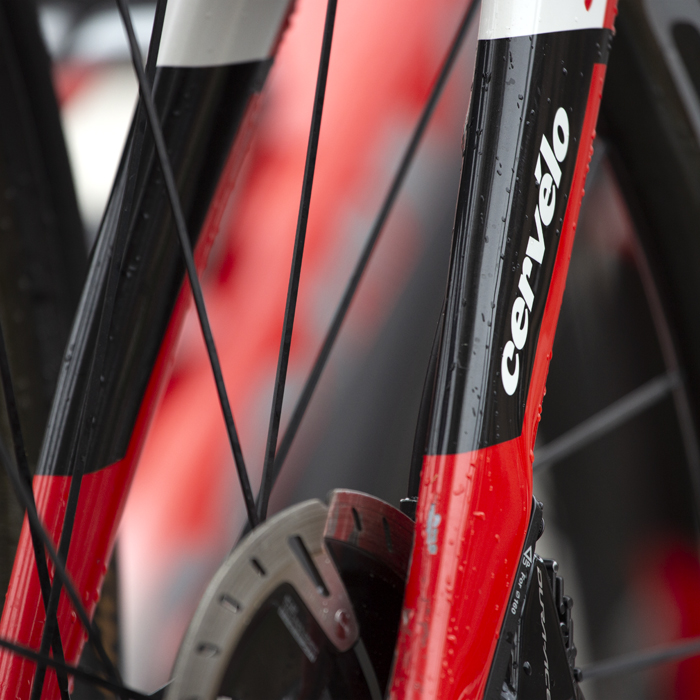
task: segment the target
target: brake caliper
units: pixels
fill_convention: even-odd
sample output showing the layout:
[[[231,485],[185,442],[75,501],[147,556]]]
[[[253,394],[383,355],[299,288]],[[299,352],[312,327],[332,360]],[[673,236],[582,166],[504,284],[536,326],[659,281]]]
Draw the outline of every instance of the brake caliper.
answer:
[[[578,685],[581,675],[575,664],[577,651],[573,639],[573,622],[571,617],[572,599],[564,594],[563,578],[558,573],[558,564],[552,559],[543,559],[534,553],[534,545],[544,529],[541,504],[535,501],[523,552],[511,593],[510,603],[496,649],[485,695],[486,700],[582,700],[583,695]]]

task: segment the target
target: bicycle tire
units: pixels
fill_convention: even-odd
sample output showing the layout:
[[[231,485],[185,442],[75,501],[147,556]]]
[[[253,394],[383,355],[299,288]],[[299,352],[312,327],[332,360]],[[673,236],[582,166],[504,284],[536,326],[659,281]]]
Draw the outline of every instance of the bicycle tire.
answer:
[[[0,285],[0,319],[5,333],[9,357],[16,385],[18,406],[30,467],[35,468],[68,335],[87,268],[87,255],[83,231],[72,183],[72,177],[51,79],[51,63],[41,37],[34,3],[21,0],[4,0],[0,5],[0,92],[2,96],[0,112],[0,180],[2,184],[0,254],[2,269]],[[3,473],[0,478],[0,586],[7,587],[21,522],[21,513]],[[1,439],[9,449],[13,443],[3,400],[0,423]]]
[[[663,559],[662,545],[671,557],[693,547],[698,538],[698,392],[697,319],[691,313],[692,302],[700,290],[693,269],[700,259],[697,234],[699,149],[693,127],[692,105],[683,100],[668,47],[661,46],[657,35],[671,30],[671,26],[656,26],[648,3],[621,0],[599,122],[600,146],[607,152],[608,184],[625,203],[626,225],[637,241],[620,253],[617,275],[598,267],[598,285],[616,289],[617,299],[604,302],[593,281],[571,280],[567,293],[579,313],[588,311],[588,321],[563,310],[550,373],[551,387],[543,407],[542,435],[551,440],[648,380],[678,372],[681,382],[635,417],[624,421],[614,434],[605,434],[552,467],[550,486],[555,498],[554,521],[573,551],[568,557],[577,571],[582,609],[578,614],[588,631],[588,661],[637,649],[640,641],[623,629],[641,630],[633,598]],[[626,677],[598,680],[594,692],[601,697],[630,697],[658,684],[660,677],[651,672],[636,679]],[[694,659],[666,669],[665,683],[675,683],[675,697],[686,697],[699,667]],[[670,602],[679,621],[679,635],[692,635],[696,623],[687,601],[680,597]],[[652,620],[645,635],[648,644],[670,641]],[[627,309],[610,332],[611,308]],[[632,288],[645,307],[642,312],[629,300]],[[580,300],[590,294],[589,308]],[[657,597],[670,594],[661,587]],[[646,613],[654,617],[653,602]],[[597,353],[606,348],[606,359]],[[608,345],[614,336],[618,346]]]

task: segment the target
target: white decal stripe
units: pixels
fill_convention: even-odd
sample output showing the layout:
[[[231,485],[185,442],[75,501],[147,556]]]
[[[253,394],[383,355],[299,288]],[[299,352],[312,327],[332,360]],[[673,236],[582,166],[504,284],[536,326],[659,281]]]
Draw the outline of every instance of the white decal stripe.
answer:
[[[582,29],[603,28],[607,0],[592,0],[587,10],[585,0],[482,0],[478,39],[494,39]]]
[[[291,0],[168,0],[158,60],[160,66],[193,67],[227,65],[265,59],[269,56]]]

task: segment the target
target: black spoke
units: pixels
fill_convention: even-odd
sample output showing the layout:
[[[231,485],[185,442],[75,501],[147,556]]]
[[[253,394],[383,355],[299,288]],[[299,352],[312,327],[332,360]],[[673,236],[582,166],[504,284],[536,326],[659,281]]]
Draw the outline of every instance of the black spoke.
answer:
[[[261,521],[265,520],[269,498],[274,480],[274,463],[285,388],[303,254],[313,182],[320,129],[337,4],[337,0],[328,0],[312,116],[295,240],[276,375],[261,486],[257,501],[259,517]]]
[[[55,669],[64,676],[69,675],[88,682],[95,686],[101,687],[113,692],[121,698],[136,700],[153,700],[153,696],[131,689],[119,683],[115,683],[77,667],[41,654],[21,645],[0,638],[0,647],[7,649],[18,655],[41,664]]]
[[[142,103],[145,109],[172,210],[176,229],[185,262],[188,277],[212,369],[234,459],[248,515],[250,526],[256,526],[258,519],[254,499],[223,377],[205,306],[202,290],[198,277],[186,224],[160,124],[151,92],[150,82],[145,73],[138,45],[128,9],[125,0],[116,0],[128,37],[133,64],[137,75]]]
[[[372,700],[382,700],[383,696],[379,682],[377,678],[376,671],[361,637],[359,637],[354,647],[354,651],[358,662],[364,676],[366,684]]]
[[[604,661],[591,664],[582,669],[582,681],[612,677],[626,673],[639,672],[660,665],[700,655],[700,637],[694,637],[643,651],[629,653]]]
[[[353,272],[305,385],[281,440],[275,457],[273,474],[271,478],[273,484],[281,469],[304,416],[337,337],[381,233],[406,177],[425,131],[463,43],[465,37],[477,13],[480,0],[474,0],[466,10],[438,74],[434,82],[429,96],[380,210],[375,220],[360,257]]]
[[[635,239],[633,249],[634,257],[649,307],[664,361],[668,371],[678,371],[681,367],[668,320],[646,256],[639,241]],[[693,489],[696,508],[700,508],[700,447],[698,440],[695,417],[691,408],[687,388],[684,384],[680,384],[672,391],[681,434],[688,464],[688,471]]]
[[[536,450],[533,471],[537,473],[583,448],[668,396],[682,382],[679,372],[673,371],[655,378],[631,392],[546,445]]]
[[[152,31],[145,69],[145,72],[149,82],[153,85],[157,63],[157,57],[161,41],[167,3],[167,0],[157,0]]]

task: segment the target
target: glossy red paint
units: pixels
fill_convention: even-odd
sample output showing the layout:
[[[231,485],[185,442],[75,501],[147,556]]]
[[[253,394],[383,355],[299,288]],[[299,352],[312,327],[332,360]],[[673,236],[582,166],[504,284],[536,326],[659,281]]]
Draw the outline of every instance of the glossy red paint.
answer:
[[[405,598],[390,696],[391,700],[463,700],[482,697],[527,528],[531,510],[533,449],[540,416],[555,330],[559,314],[580,206],[590,161],[606,66],[594,66],[572,186],[539,338],[522,433],[516,439],[471,453],[425,457],[423,466],[413,556]]]
[[[522,547],[530,513],[531,489],[530,463],[520,438],[473,453],[426,457],[423,468],[413,556],[404,605],[399,642],[399,652],[390,698],[477,698],[483,691],[514,572]]]
[[[123,459],[108,467],[83,477],[78,507],[67,564],[67,568],[90,616],[94,612],[113,547],[121,515],[150,420],[167,373],[173,346],[186,308],[185,296],[181,293],[142,404],[126,455]],[[0,635],[35,649],[39,649],[45,617],[28,525],[25,518],[0,626]],[[36,476],[33,485],[38,511],[48,532],[56,544],[59,540],[71,481],[69,476]],[[6,651],[0,651],[0,698],[10,700],[29,697],[35,665]],[[78,662],[86,636],[64,592],[59,605],[58,617],[66,660],[71,663]],[[59,698],[55,674],[49,670],[42,698]]]
[[[107,527],[105,523],[117,523],[123,503],[121,498],[131,478],[130,462],[128,458],[101,471],[86,475],[83,480],[68,565],[68,570],[89,614],[93,613],[114,542],[114,527]],[[35,649],[39,649],[45,619],[28,526],[25,518],[8,594],[11,605],[5,608],[0,629],[0,634]],[[34,479],[35,498],[46,527],[55,543],[59,538],[71,481],[70,477],[55,477],[39,476]],[[58,616],[66,659],[77,663],[84,639],[84,631],[64,593],[59,606]],[[2,697],[10,697],[10,687],[30,690],[35,668],[33,663],[18,658],[7,652],[0,654],[0,676],[3,680]],[[43,697],[57,697],[58,691],[54,673],[48,672]],[[82,556],[87,551],[94,553],[94,559]],[[15,697],[25,696],[23,691]]]
[[[165,378],[172,349],[185,308],[185,297],[181,293],[172,321],[148,386],[125,458],[106,468],[84,476],[67,564],[67,568],[89,614],[94,612],[113,547],[122,511],[150,420]],[[0,626],[0,635],[35,649],[40,647],[45,618],[27,520],[25,518]],[[36,476],[33,485],[38,511],[48,532],[56,544],[60,536],[71,480],[68,476]],[[4,700],[29,697],[36,664],[0,650],[0,697]],[[59,605],[58,616],[65,657],[70,664],[78,661],[86,636],[64,592]],[[54,672],[48,671],[42,698],[59,698],[58,689]]]

